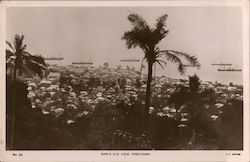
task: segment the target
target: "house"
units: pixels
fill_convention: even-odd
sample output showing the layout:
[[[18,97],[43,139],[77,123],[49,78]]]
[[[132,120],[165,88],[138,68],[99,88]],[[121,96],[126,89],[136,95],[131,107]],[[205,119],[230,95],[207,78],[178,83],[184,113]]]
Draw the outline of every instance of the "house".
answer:
[[[50,72],[47,77],[49,80],[59,80],[60,78],[60,73],[58,72]]]

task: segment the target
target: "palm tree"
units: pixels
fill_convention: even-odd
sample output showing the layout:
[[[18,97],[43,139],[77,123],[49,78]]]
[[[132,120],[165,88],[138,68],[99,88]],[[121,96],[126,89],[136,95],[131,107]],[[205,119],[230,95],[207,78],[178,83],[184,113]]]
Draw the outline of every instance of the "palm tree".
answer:
[[[163,69],[167,62],[160,59],[164,55],[167,61],[173,62],[178,64],[178,70],[181,74],[185,74],[185,68],[183,65],[181,58],[186,59],[192,66],[199,67],[200,65],[196,57],[194,56],[190,56],[189,54],[173,50],[160,50],[158,46],[161,40],[167,36],[169,30],[165,29],[165,22],[167,18],[167,14],[160,17],[156,20],[157,22],[154,28],[150,27],[143,18],[136,14],[131,14],[127,17],[133,26],[132,30],[128,31],[123,34],[122,39],[126,41],[127,49],[138,47],[142,49],[144,53],[144,59],[146,59],[148,64],[148,72],[147,81],[146,92],[145,117],[145,129],[147,129],[148,115],[150,103],[150,94],[152,77],[152,73],[153,65],[157,62]]]
[[[21,75],[25,72],[29,74],[31,73],[38,74],[41,78],[44,70],[46,69],[47,65],[46,65],[42,56],[35,55],[31,55],[30,53],[26,51],[26,44],[23,44],[23,42],[24,36],[15,35],[14,41],[12,45],[10,42],[6,41],[7,46],[8,45],[9,49],[6,49],[6,69],[10,71],[12,75],[12,84],[13,88],[12,103],[12,108],[11,119],[12,117],[11,127],[10,148],[13,148],[14,136],[15,117],[16,101],[16,90],[15,92],[16,86],[15,86],[17,78],[17,77]]]
[[[43,72],[47,67],[46,62],[45,64],[44,59],[42,56],[38,55],[32,55],[28,52],[26,50],[27,45],[23,43],[24,36],[15,35],[13,46],[10,42],[6,41],[7,46],[8,44],[9,49],[6,49],[6,67],[7,71],[9,69],[12,73],[13,71],[13,79],[12,79],[15,83],[17,75],[17,70],[18,72],[18,76],[23,74],[23,72],[25,72],[29,74],[31,73],[38,74],[41,78],[43,73]]]

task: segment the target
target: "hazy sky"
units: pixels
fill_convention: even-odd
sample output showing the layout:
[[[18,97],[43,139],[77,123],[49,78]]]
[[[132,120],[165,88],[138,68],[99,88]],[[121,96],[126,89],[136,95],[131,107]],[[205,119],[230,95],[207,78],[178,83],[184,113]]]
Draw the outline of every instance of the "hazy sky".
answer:
[[[109,62],[110,66],[114,67],[118,64],[121,64],[119,60],[127,58],[137,58],[141,59],[144,53],[139,49],[132,49],[128,50],[125,45],[125,41],[120,39],[124,32],[130,30],[132,27],[126,17],[131,13],[136,13],[140,15],[152,26],[155,24],[155,19],[166,13],[168,14],[167,27],[170,31],[169,35],[159,44],[162,49],[171,49],[189,53],[197,56],[202,66],[200,70],[188,69],[185,77],[195,72],[199,75],[202,80],[217,80],[223,82],[234,81],[232,82],[242,83],[242,72],[217,72],[217,67],[209,65],[215,62],[219,63],[221,62],[232,63],[233,67],[242,68],[243,64],[242,49],[242,12],[240,7],[139,7],[79,7],[65,8],[46,7],[42,8],[32,7],[27,8],[23,7],[16,8],[12,7],[7,9],[7,40],[13,40],[14,34],[24,34],[26,43],[30,52],[34,54],[40,54],[44,56],[60,56],[64,57],[64,63],[69,65],[73,61],[81,61],[92,59],[95,65],[103,65],[104,62]],[[173,77],[180,77],[174,64],[168,64],[164,71],[157,67],[157,74]],[[139,63],[135,63],[134,67],[139,68]]]

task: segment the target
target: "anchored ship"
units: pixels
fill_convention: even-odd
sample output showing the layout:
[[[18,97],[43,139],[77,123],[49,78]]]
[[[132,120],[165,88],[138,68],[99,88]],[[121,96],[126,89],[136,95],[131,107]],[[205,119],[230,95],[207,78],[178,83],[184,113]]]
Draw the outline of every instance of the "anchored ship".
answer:
[[[45,57],[44,60],[63,60],[65,58],[61,57]]]
[[[72,62],[73,65],[93,65],[93,62],[88,62],[90,61],[85,62],[81,61],[82,62]]]
[[[215,66],[232,66],[232,64],[228,63],[213,63],[210,65]]]
[[[235,72],[242,71],[242,69],[232,68],[225,68],[221,69],[217,69],[218,71],[222,71]]]
[[[122,59],[119,61],[124,62],[139,62],[141,60],[137,59]]]

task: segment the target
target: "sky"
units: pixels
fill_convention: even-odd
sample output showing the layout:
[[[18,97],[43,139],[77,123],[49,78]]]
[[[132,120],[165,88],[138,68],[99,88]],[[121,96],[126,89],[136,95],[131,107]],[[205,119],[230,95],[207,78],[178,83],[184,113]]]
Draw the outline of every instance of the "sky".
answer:
[[[103,65],[107,61],[111,67],[115,67],[119,64],[124,66],[126,65],[119,60],[131,58],[142,59],[144,54],[141,49],[126,49],[125,41],[121,39],[123,33],[133,28],[127,18],[129,14],[136,13],[140,15],[147,21],[150,26],[154,26],[158,17],[168,13],[168,18],[166,22],[166,28],[170,30],[169,35],[158,45],[162,49],[170,49],[196,55],[201,64],[201,69],[188,68],[186,73],[183,77],[178,73],[176,64],[169,63],[164,70],[159,66],[156,67],[156,75],[164,75],[174,78],[185,78],[195,73],[203,80],[218,81],[224,83],[234,82],[232,83],[242,84],[242,72],[218,72],[217,67],[209,65],[212,63],[232,63],[234,68],[243,68],[242,29],[242,11],[240,7],[185,7],[180,7],[11,7],[7,8],[6,18],[6,39],[11,42],[16,34],[22,34],[25,36],[24,40],[27,45],[27,50],[33,54],[39,54],[45,57],[64,57],[64,64],[70,64],[74,61],[81,61],[92,60],[95,66]],[[136,62],[128,65],[139,69],[140,63]]]

